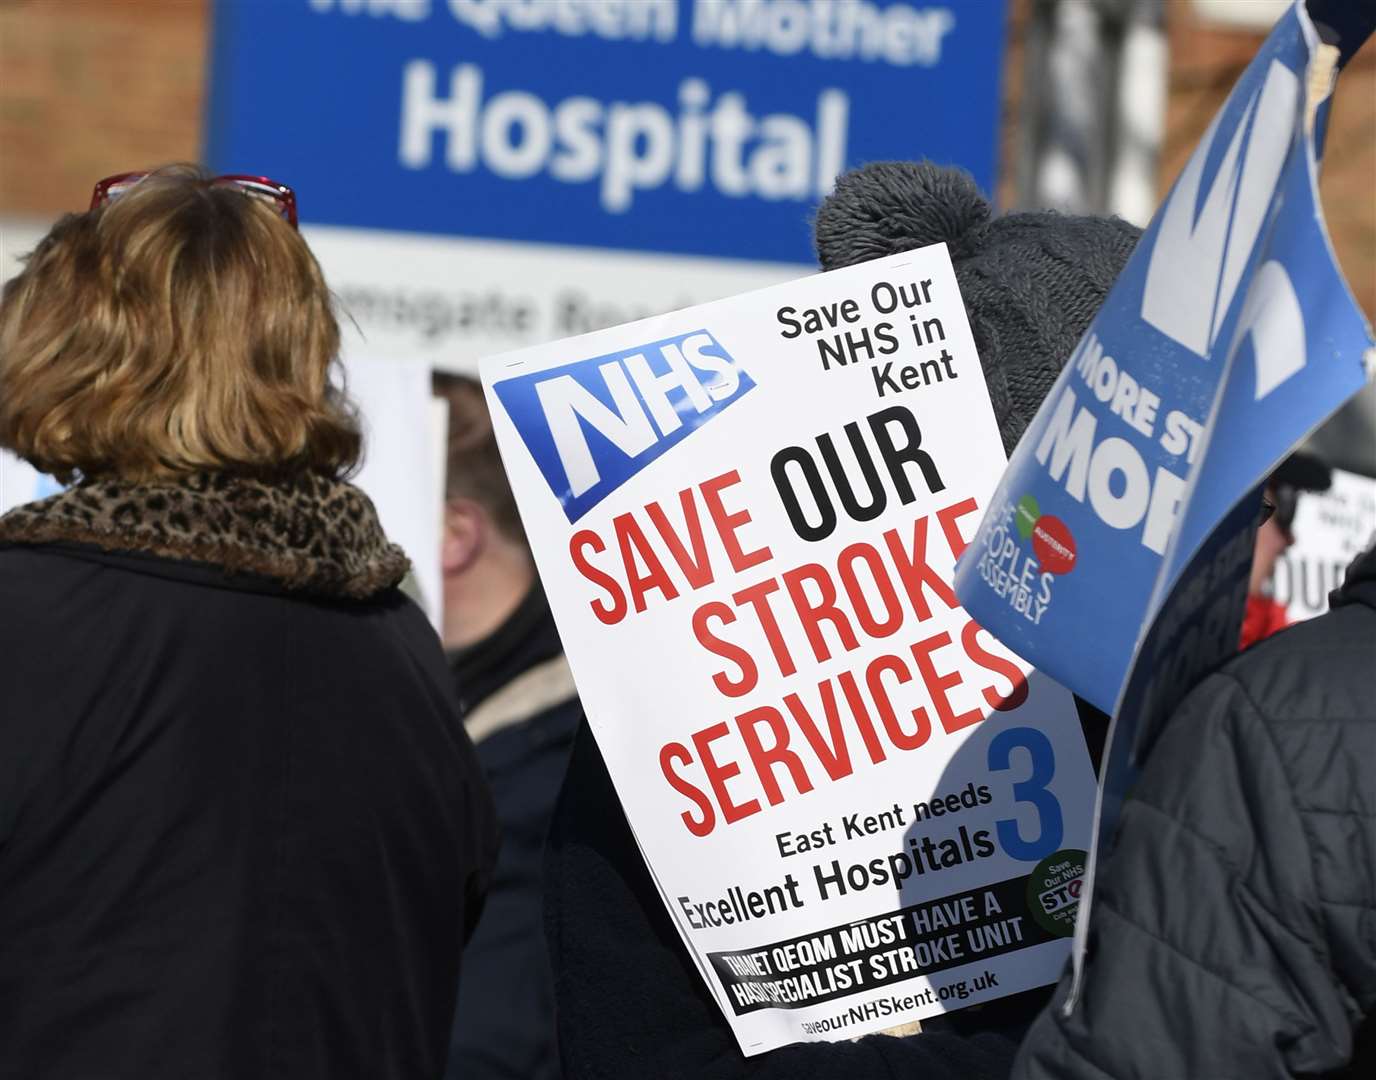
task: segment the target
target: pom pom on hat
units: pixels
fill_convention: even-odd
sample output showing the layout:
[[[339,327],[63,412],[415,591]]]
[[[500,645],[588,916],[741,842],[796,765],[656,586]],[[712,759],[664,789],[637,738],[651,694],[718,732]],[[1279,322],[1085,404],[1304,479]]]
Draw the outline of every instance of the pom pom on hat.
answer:
[[[971,176],[960,169],[940,167],[929,162],[876,162],[838,177],[834,191],[818,209],[814,229],[816,245],[822,269],[830,270],[941,242],[956,246],[968,232],[990,219],[990,208]]]
[[[1066,216],[1052,212],[1015,213],[991,219],[989,206],[967,172],[930,163],[874,163],[841,176],[815,216],[814,233],[822,269],[831,270],[946,241],[1005,450],[1011,452],[1056,380],[1058,373],[1096,313],[1139,238],[1141,231],[1116,218]]]

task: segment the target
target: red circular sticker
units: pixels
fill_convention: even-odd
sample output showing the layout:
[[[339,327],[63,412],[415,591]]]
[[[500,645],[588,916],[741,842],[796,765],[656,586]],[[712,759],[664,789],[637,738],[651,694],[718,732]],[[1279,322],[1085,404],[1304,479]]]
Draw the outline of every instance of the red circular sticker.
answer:
[[[1053,574],[1067,574],[1073,569],[1076,561],[1076,550],[1074,540],[1063,520],[1051,515],[1043,515],[1037,521],[1032,530],[1033,551],[1043,570]]]

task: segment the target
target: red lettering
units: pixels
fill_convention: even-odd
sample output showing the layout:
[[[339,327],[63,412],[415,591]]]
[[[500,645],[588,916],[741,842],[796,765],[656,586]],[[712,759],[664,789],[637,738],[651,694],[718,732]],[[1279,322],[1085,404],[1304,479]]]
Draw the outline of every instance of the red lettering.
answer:
[[[961,634],[962,644],[968,656],[979,666],[1001,676],[1009,682],[1010,690],[1006,695],[1000,694],[992,685],[983,689],[982,694],[991,707],[1000,711],[1011,711],[1025,702],[1028,695],[1028,685],[1023,672],[1010,660],[985,649],[978,641],[978,635],[983,629],[972,618],[964,627]]]
[[[773,706],[761,706],[736,717],[738,728],[759,781],[771,805],[778,805],[785,797],[779,786],[773,770],[775,765],[783,764],[787,769],[798,792],[805,793],[811,791],[813,786],[801,761],[795,753],[789,749],[790,733],[782,715]],[[773,733],[773,746],[767,749],[762,745],[757,728],[761,725],[767,725]]]
[[[710,652],[735,664],[740,670],[740,677],[732,680],[724,671],[715,673],[711,678],[718,690],[727,697],[739,697],[751,691],[758,683],[758,669],[748,650],[715,636],[707,626],[708,619],[716,618],[725,626],[737,621],[735,613],[725,602],[710,601],[697,609],[693,615],[692,624],[695,635],[699,643]]]
[[[712,745],[733,733],[728,723],[717,723],[693,734],[691,742],[706,781],[700,788],[680,775],[682,765],[694,765],[694,753],[681,743],[670,743],[661,751],[660,763],[668,782],[696,808],[680,815],[694,835],[707,835],[719,820],[730,825],[815,788],[814,768],[834,783],[854,774],[859,758],[850,743],[852,718],[872,762],[883,762],[889,749],[916,751],[930,742],[936,717],[945,733],[955,733],[984,719],[984,706],[957,713],[951,695],[964,684],[960,669],[949,670],[937,657],[941,649],[955,648],[951,633],[941,631],[910,645],[911,660],[891,653],[873,658],[862,671],[844,670],[817,682],[817,697],[806,702],[798,692],[784,693],[781,706],[759,705],[732,718],[740,741],[737,760],[717,757]],[[1001,693],[996,682],[980,692],[994,709],[1013,709],[1027,699],[1028,687],[1016,663],[980,642],[978,624],[968,619],[958,635],[970,661],[1007,683],[1007,693]],[[702,643],[716,655],[729,658],[741,672],[740,677],[713,676],[718,688],[729,696],[739,696],[744,685],[754,688],[758,681],[754,659],[740,646],[722,641],[707,628],[715,620],[730,626],[739,616],[726,603],[711,600],[694,614],[694,629]],[[910,699],[922,692],[922,703],[900,719],[894,692],[901,686]],[[744,774],[754,783],[754,798],[733,797],[728,787]],[[759,603],[779,586],[773,579],[751,589]]]
[[[676,530],[670,523],[664,510],[658,502],[649,504],[645,509],[691,588],[696,590],[711,583],[714,577],[696,503],[691,488],[682,490],[679,494],[679,500],[684,516],[686,529],[693,549],[691,558]]]
[[[829,660],[832,654],[821,633],[820,625],[824,620],[833,626],[845,651],[852,651],[860,646],[846,617],[836,605],[837,595],[834,583],[826,570],[820,564],[808,563],[789,571],[782,577],[801,625],[807,637],[815,658],[820,662]],[[811,581],[816,585],[820,594],[815,602],[809,599],[803,587],[803,581]]]
[[[730,824],[758,812],[762,808],[756,799],[737,806],[726,789],[726,781],[740,774],[740,767],[734,762],[718,763],[711,749],[711,743],[727,735],[730,729],[722,722],[694,733],[692,738],[713,793],[726,823]]]
[[[834,781],[850,775],[853,771],[849,750],[836,701],[835,691],[830,679],[819,684],[819,691],[830,737],[829,741],[821,732],[796,693],[786,695],[784,703],[830,778]]]
[[[646,596],[652,590],[658,589],[668,601],[675,599],[678,593],[662,563],[652,549],[639,525],[630,512],[616,516],[613,521],[634,607],[637,612],[643,612],[646,608]],[[643,576],[638,573],[635,557],[638,553],[647,570]]]
[[[960,534],[956,519],[977,511],[978,507],[975,498],[968,498],[937,511],[937,518],[954,557],[958,559],[968,545],[968,541]]]
[[[901,659],[890,654],[885,654],[873,659],[866,670],[866,684],[873,698],[883,726],[893,745],[900,750],[914,750],[923,745],[930,735],[930,724],[925,708],[920,707],[913,710],[911,714],[917,726],[912,734],[902,731],[887,691],[880,678],[886,671],[897,675],[899,684],[911,681],[911,674]]]
[[[865,633],[873,638],[884,638],[896,632],[903,624],[903,611],[890,577],[877,550],[868,543],[854,543],[843,549],[838,557],[838,572],[857,619]],[[866,564],[885,608],[884,621],[877,619],[866,595],[857,578],[855,568],[857,561]]]
[[[702,816],[697,820],[686,810],[680,816],[688,830],[695,836],[706,837],[715,827],[715,813],[711,802],[704,793],[676,773],[672,763],[676,760],[689,765],[694,760],[687,748],[680,743],[670,742],[661,749],[659,759],[661,770],[671,787],[696,805]]]
[[[878,737],[853,673],[849,670],[840,672],[837,677],[872,761],[876,763],[884,761],[887,755]]]
[[[945,731],[949,734],[985,719],[983,713],[978,708],[956,715],[949,700],[948,691],[962,683],[959,670],[938,674],[931,653],[952,644],[950,635],[944,631],[911,645],[911,651],[925,686],[936,709],[937,715]]]
[[[794,674],[796,669],[767,597],[778,590],[778,579],[767,579],[732,595],[732,599],[735,604],[749,603],[753,607],[770,646],[781,675],[786,676]]]
[[[585,552],[589,550],[599,554],[605,551],[605,544],[595,532],[585,529],[577,532],[570,538],[570,556],[575,566],[585,579],[605,590],[611,599],[610,605],[600,599],[591,600],[590,606],[595,616],[606,625],[615,625],[628,613],[626,599],[616,580],[590,563]]]
[[[888,549],[917,619],[922,622],[931,617],[931,611],[923,591],[924,585],[929,588],[951,609],[958,608],[958,603],[953,590],[926,562],[927,516],[921,516],[914,521],[911,549],[906,551],[896,529],[887,530],[884,535]]]
[[[743,551],[735,532],[752,520],[748,511],[742,509],[731,514],[725,509],[721,497],[722,490],[740,482],[739,471],[733,470],[702,483],[699,487],[733,569],[739,573],[758,565],[772,558],[772,551],[766,546],[748,553]]]

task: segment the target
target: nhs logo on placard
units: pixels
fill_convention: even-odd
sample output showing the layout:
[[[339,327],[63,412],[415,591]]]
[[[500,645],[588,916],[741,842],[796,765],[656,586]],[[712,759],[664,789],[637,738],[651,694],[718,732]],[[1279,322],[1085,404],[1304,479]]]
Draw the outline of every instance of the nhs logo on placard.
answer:
[[[707,330],[696,330],[675,337],[498,382],[493,388],[571,523],[668,450],[746,394],[756,384]]]

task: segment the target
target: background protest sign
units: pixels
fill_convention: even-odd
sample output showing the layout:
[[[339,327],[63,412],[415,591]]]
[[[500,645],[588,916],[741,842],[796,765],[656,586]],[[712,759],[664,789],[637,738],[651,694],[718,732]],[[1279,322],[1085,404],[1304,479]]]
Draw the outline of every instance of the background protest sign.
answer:
[[[1328,594],[1342,583],[1346,569],[1376,536],[1376,479],[1334,469],[1331,487],[1323,493],[1305,492],[1300,495],[1293,528],[1295,543],[1277,559],[1272,583],[1274,599],[1285,607],[1292,622],[1314,617],[1328,610]]]
[[[1088,840],[1093,777],[1071,696],[1000,646],[957,606],[950,576],[1004,465],[1002,446],[948,255],[939,245],[559,343],[492,358],[481,366],[503,458],[588,717],[630,823],[671,916],[747,1055],[799,1040],[848,1038],[1049,982],[1064,963]]]
[[[432,398],[430,366],[419,361],[381,363],[357,355],[345,363],[345,381],[351,401],[357,406],[364,433],[365,457],[352,481],[371,497],[388,538],[401,546],[413,564],[406,588],[437,628],[442,624],[442,585],[440,557],[446,458],[444,443],[448,428],[447,410]]]
[[[1114,716],[1097,809],[1096,845],[1077,938],[1076,959],[1082,958],[1095,862],[1102,856],[1139,760],[1171,711],[1203,671],[1235,651],[1259,506],[1257,487],[1290,450],[1363,386],[1373,357],[1370,332],[1335,264],[1318,202],[1316,134],[1331,90],[1335,50],[1320,45],[1302,4],[1295,5],[1274,30],[1203,138],[1011,460],[984,527],[957,572],[957,592],[970,611],[1014,649]],[[1022,565],[1049,597],[1036,621],[1017,613],[1009,566]],[[1012,515],[1014,527],[998,532],[999,515]]]
[[[61,486],[52,478],[39,473],[26,462],[4,450],[0,450],[0,515],[22,504],[54,494],[61,490]]]
[[[219,0],[214,6],[205,159],[219,171],[265,173],[297,187],[305,231],[341,301],[362,332],[345,343],[374,357],[419,356],[440,367],[472,369],[483,355],[584,332],[795,277],[813,263],[808,215],[839,171],[865,161],[925,155],[969,169],[985,191],[994,186],[1005,0]]]

